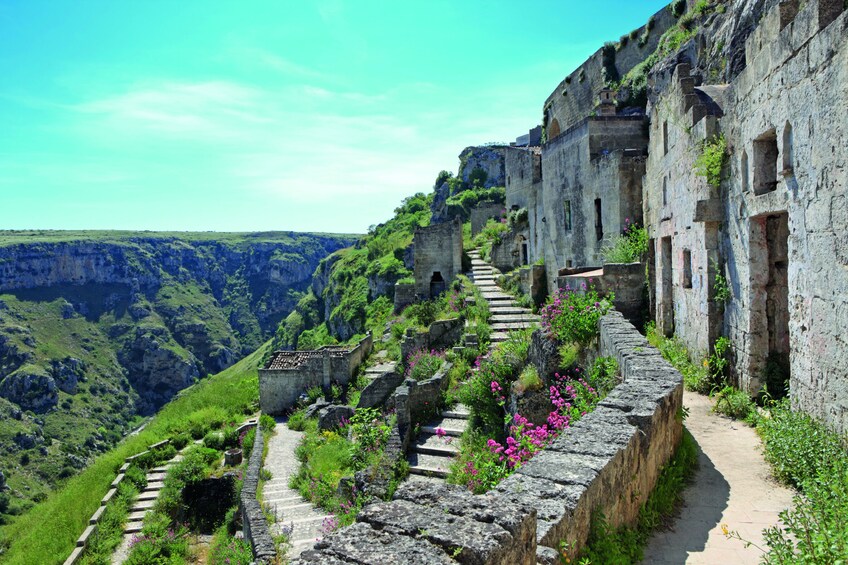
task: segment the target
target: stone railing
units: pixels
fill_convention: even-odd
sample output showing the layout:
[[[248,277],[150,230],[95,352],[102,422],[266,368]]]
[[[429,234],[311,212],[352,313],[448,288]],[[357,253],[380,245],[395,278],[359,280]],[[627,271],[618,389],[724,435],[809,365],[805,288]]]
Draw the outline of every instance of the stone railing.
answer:
[[[109,489],[102,499],[98,508],[92,515],[85,530],[77,540],[76,546],[68,558],[65,560],[64,565],[73,565],[79,562],[82,556],[89,539],[94,535],[108,503],[112,500],[117,493],[118,487],[125,477],[125,473],[133,461],[150,452],[151,451],[169,444],[171,440],[164,440],[157,443],[150,445],[147,450],[126,458],[124,463],[120,468],[116,477],[110,485]]]
[[[301,555],[295,564],[359,562],[422,563],[476,563],[498,565],[557,563],[560,542],[569,543],[572,553],[585,546],[593,512],[603,512],[611,526],[636,523],[639,509],[655,485],[662,466],[669,460],[681,439],[682,378],[621,314],[613,311],[600,319],[599,355],[616,357],[624,380],[597,407],[489,493],[474,496],[461,487],[428,483],[406,483],[398,489],[392,502],[369,505],[360,512],[356,524],[332,534]]]
[[[240,500],[240,508],[242,519],[244,537],[249,541],[256,563],[261,564],[273,563],[276,558],[276,550],[267,521],[257,498],[257,492],[264,448],[263,433],[261,427],[257,425],[253,447],[245,474]]]

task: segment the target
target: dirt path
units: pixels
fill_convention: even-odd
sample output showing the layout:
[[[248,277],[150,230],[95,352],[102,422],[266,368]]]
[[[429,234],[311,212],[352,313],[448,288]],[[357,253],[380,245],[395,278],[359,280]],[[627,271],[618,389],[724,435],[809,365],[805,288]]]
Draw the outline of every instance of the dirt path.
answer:
[[[672,530],[654,534],[645,551],[644,564],[694,564],[715,565],[758,564],[761,551],[754,547],[745,548],[743,543],[736,539],[729,540],[722,534],[721,525],[726,523],[730,530],[738,531],[743,538],[762,546],[762,529],[777,524],[780,512],[791,505],[793,491],[777,483],[771,476],[769,467],[762,457],[760,439],[749,425],[710,413],[711,403],[710,398],[694,393],[684,392],[684,404],[690,411],[685,424],[700,446],[699,468],[693,484],[684,491],[684,507]]]

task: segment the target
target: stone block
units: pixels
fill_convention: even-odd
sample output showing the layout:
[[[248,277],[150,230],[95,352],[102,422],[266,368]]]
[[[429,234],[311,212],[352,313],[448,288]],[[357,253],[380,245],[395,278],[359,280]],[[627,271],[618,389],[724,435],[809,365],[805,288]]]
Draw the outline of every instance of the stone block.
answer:
[[[343,405],[329,405],[318,412],[318,430],[334,430],[339,428],[343,421],[349,420],[354,414],[354,409],[349,406]]]
[[[377,406],[382,405],[394,391],[403,381],[403,375],[394,371],[389,371],[371,381],[361,392],[357,408],[371,408]]]

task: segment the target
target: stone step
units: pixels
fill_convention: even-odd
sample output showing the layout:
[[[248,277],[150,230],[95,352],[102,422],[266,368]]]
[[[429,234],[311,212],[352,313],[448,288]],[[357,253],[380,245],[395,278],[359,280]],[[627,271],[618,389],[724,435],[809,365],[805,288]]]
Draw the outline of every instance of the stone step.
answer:
[[[145,511],[154,507],[156,503],[155,499],[153,500],[149,500],[139,501],[135,502],[131,508],[131,512]]]
[[[458,441],[455,437],[451,436],[440,437],[433,434],[421,434],[415,444],[413,445],[412,450],[418,453],[428,454],[440,456],[451,457],[455,456],[459,451],[457,447],[451,444]]]
[[[540,321],[540,317],[532,314],[496,314],[491,316],[489,321],[491,324],[506,323],[536,323]]]
[[[447,436],[460,437],[464,431],[464,427],[451,428],[447,428],[443,426],[421,426],[421,432],[425,433],[438,435],[437,429],[442,429]]]
[[[423,474],[410,474],[407,480],[411,482],[427,482],[437,484],[443,484],[443,479]]]
[[[137,520],[139,521],[132,521],[127,523],[124,529],[124,533],[128,534],[132,534],[137,533],[142,531],[143,525],[143,521]]]
[[[470,412],[461,410],[452,409],[448,410],[442,411],[441,416],[444,418],[458,419],[467,420],[470,418]]]
[[[516,330],[524,329],[532,327],[536,325],[536,322],[517,322],[513,323],[495,323],[491,324],[491,330],[494,332]]]
[[[283,504],[275,500],[271,499],[262,501],[273,508],[276,508],[277,512],[288,512],[297,511],[303,509],[311,509],[312,507],[311,503],[305,502],[301,499],[298,501],[293,501]]]
[[[153,491],[149,490],[144,490],[146,491],[141,492],[138,497],[138,501],[142,502],[147,501],[154,501],[158,496],[159,491],[157,490]]]
[[[515,299],[512,296],[501,292],[483,292],[483,298],[490,302],[493,301],[512,301]]]
[[[165,487],[164,486],[164,482],[162,481],[152,481],[149,479],[146,487],[145,490],[152,490],[150,491],[156,490],[156,491],[160,490]]]
[[[508,339],[508,333],[501,331],[499,332],[493,332],[490,336],[490,343],[497,343],[505,341]]]
[[[433,476],[446,477],[449,472],[449,467],[453,458],[417,453],[413,453],[409,455],[410,473],[417,474],[421,474]]]
[[[129,522],[142,520],[148,512],[146,509],[141,511],[131,512],[127,517],[127,521]]]
[[[165,480],[166,474],[165,472],[149,472],[146,477],[148,483],[153,482],[160,482]]]
[[[468,424],[467,418],[453,418],[443,414],[441,419],[429,421],[427,425],[434,427],[441,427],[445,429],[464,429]]]

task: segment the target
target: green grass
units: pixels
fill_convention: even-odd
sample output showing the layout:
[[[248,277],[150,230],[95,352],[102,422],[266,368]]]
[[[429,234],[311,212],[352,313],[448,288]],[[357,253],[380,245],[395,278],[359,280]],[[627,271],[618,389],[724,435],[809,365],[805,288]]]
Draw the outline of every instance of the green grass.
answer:
[[[123,441],[114,449],[97,458],[90,466],[13,523],[0,530],[0,547],[8,547],[3,557],[4,563],[27,565],[34,563],[61,563],[70,554],[76,539],[85,528],[88,520],[126,457],[144,450],[147,446],[188,428],[193,414],[202,410],[222,411],[232,420],[242,420],[248,412],[255,410],[258,399],[258,366],[269,344],[263,347],[230,368],[181,392],[178,397],[163,407],[142,432]]]

